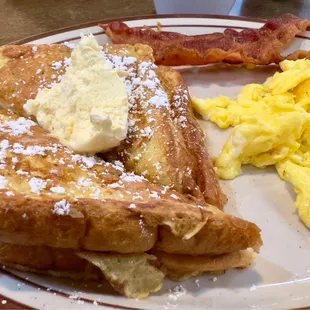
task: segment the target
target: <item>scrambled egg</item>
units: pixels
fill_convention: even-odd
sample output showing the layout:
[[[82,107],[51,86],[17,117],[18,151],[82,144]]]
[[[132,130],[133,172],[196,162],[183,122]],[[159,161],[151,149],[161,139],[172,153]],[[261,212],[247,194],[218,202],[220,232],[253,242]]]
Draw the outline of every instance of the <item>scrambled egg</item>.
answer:
[[[197,98],[193,99],[194,108],[206,119],[212,121],[221,128],[234,127],[232,133],[215,162],[219,177],[231,180],[242,173],[241,166],[245,164],[250,164],[260,168],[264,168],[270,165],[275,165],[280,177],[293,184],[297,195],[297,199],[295,204],[304,223],[310,228],[310,89],[310,60],[302,60],[293,61],[283,61],[280,65],[282,72],[278,73],[267,79],[263,85],[251,84],[245,86],[235,100],[223,96],[216,98],[203,100]]]
[[[277,171],[282,178],[287,181],[293,184],[297,195],[297,199],[294,205],[298,208],[298,212],[300,217],[306,225],[310,228],[310,128],[307,128],[303,134],[300,143],[300,148],[296,152],[292,154],[287,158],[279,162],[276,166]]]

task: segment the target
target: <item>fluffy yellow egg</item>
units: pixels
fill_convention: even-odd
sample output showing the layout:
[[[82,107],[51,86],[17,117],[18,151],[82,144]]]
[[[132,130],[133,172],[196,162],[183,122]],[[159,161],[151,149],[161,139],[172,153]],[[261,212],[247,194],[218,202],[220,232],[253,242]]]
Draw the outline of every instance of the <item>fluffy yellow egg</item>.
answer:
[[[266,112],[258,115],[250,120],[235,127],[229,139],[226,143],[220,155],[215,162],[219,176],[224,179],[231,179],[242,173],[241,164],[251,164],[259,168],[263,168],[275,164],[297,150],[300,145],[298,141],[306,127],[310,125],[310,115],[296,111],[274,114],[269,109]]]
[[[265,89],[272,94],[280,94],[291,90],[299,84],[304,81],[310,78],[310,60],[301,60],[293,61],[285,60],[280,64],[280,68],[284,71],[280,73],[278,72],[272,77],[268,78],[264,84]]]
[[[241,167],[245,164],[251,164],[261,169],[274,164],[281,178],[293,184],[297,195],[297,199],[295,204],[304,223],[310,228],[310,89],[310,60],[301,59],[296,61],[283,61],[280,65],[282,72],[277,72],[262,85],[256,84],[250,84],[244,87],[235,100],[224,96],[210,99],[203,99],[193,98],[194,107],[204,118],[213,122],[222,128],[234,127],[229,138],[215,162],[219,177],[226,179],[231,179],[242,173]]]
[[[295,96],[295,98],[296,104],[297,104],[306,110],[309,111],[310,97],[310,79],[306,79],[308,80],[305,80],[296,86],[292,91],[292,92]]]
[[[257,110],[263,108],[261,105],[256,105],[257,102],[260,102],[264,94],[264,89],[262,85],[256,84],[249,84],[243,88],[237,99],[238,100],[231,100],[230,98],[223,96],[217,98],[209,99],[204,100],[204,99],[193,98],[193,104],[194,108],[204,119],[212,121],[220,127],[224,129],[230,126],[234,126],[238,125],[257,113]]]
[[[305,166],[299,165],[292,160],[286,159],[277,164],[276,167],[279,174],[283,179],[293,184],[295,191],[297,194],[297,198],[295,204],[295,206],[298,210],[299,215],[302,220],[306,225],[306,226],[310,228],[310,166]]]

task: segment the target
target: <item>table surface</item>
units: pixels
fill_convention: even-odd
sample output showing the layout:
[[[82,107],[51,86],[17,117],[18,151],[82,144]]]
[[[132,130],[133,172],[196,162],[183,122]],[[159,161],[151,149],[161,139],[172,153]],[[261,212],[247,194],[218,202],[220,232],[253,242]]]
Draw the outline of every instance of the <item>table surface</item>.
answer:
[[[0,0],[0,45],[6,44],[10,42],[40,33],[76,24],[99,20],[129,16],[150,15],[156,13],[152,0],[64,0],[60,1],[54,0]],[[264,18],[289,12],[304,18],[310,18],[310,0],[271,0],[267,1],[257,0],[236,0],[236,2],[229,15],[239,15]]]

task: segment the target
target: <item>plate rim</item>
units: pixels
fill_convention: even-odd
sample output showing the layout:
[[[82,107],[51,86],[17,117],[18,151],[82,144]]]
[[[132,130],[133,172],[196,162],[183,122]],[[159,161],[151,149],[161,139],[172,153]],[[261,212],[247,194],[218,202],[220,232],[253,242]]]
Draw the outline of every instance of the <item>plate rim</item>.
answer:
[[[265,23],[268,19],[261,18],[242,16],[219,15],[213,14],[152,14],[154,15],[148,14],[150,15],[144,15],[121,17],[117,17],[113,18],[96,20],[92,21],[59,28],[29,36],[22,39],[13,41],[6,44],[3,46],[8,45],[16,44],[18,45],[23,44],[46,37],[63,33],[70,31],[88,27],[96,26],[100,23],[109,23],[115,21],[135,21],[149,19],[153,19],[180,18],[178,19],[187,18],[199,18],[227,20],[232,20],[254,22]]]
[[[0,296],[1,306],[0,304],[1,309],[8,309],[17,310],[24,309],[22,310],[34,309],[34,308],[24,303],[18,301],[9,296],[6,296],[2,294],[0,294]],[[2,303],[5,299],[6,303]]]

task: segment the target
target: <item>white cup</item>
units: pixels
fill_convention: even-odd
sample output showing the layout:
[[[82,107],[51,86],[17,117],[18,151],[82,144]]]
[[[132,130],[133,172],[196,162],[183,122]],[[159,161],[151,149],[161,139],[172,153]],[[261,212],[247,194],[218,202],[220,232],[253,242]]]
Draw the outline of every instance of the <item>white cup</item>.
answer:
[[[154,4],[156,9],[157,14],[209,14],[228,15],[231,9],[235,2],[235,0],[154,0]]]

